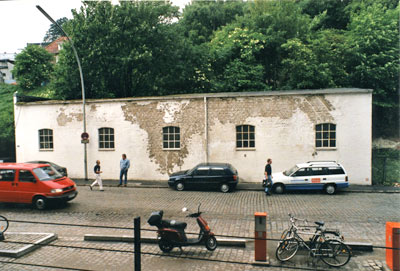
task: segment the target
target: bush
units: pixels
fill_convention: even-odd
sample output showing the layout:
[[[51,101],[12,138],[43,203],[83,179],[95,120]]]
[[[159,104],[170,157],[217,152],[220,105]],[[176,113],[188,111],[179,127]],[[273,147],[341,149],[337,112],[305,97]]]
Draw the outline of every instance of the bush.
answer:
[[[374,148],[372,151],[372,183],[375,185],[393,185],[400,182],[400,150],[394,149],[380,149]]]

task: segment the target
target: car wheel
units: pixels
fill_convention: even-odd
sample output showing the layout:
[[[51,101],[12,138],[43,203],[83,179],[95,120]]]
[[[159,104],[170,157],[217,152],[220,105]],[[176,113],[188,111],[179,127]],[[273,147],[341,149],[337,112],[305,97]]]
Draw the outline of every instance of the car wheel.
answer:
[[[276,184],[274,187],[274,193],[279,194],[283,194],[284,192],[284,185],[282,184]]]
[[[185,187],[183,182],[177,182],[175,186],[175,189],[178,191],[182,191],[186,188]]]
[[[228,184],[221,184],[220,189],[221,192],[225,193],[229,192],[230,188]]]
[[[336,186],[332,184],[327,184],[325,187],[325,192],[330,195],[334,194],[336,191]]]
[[[34,197],[33,203],[36,209],[40,210],[44,210],[47,206],[47,202],[46,198],[42,197],[43,196],[39,196],[35,198]]]

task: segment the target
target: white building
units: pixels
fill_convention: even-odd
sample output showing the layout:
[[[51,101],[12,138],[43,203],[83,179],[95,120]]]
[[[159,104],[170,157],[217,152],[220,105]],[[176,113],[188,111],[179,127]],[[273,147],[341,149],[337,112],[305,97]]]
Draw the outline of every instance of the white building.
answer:
[[[12,84],[16,82],[12,74],[12,71],[14,67],[15,58],[15,54],[11,53],[0,53],[0,83]]]
[[[324,89],[318,90],[282,91],[179,95],[159,97],[90,100],[86,100],[86,113],[87,131],[90,135],[87,152],[89,178],[93,178],[93,168],[97,159],[101,161],[103,179],[118,179],[121,154],[126,153],[131,162],[131,168],[128,173],[129,180],[168,180],[168,174],[178,170],[188,169],[201,162],[228,162],[238,169],[241,182],[261,182],[267,157],[274,158],[273,171],[281,171],[289,168],[297,163],[313,160],[335,160],[343,164],[349,176],[350,184],[371,184],[371,158],[372,90],[362,89]],[[82,102],[78,100],[70,101],[52,101],[20,102],[15,98],[16,149],[17,161],[42,160],[51,161],[68,168],[69,175],[73,178],[84,178],[84,144],[80,143],[83,130]]]

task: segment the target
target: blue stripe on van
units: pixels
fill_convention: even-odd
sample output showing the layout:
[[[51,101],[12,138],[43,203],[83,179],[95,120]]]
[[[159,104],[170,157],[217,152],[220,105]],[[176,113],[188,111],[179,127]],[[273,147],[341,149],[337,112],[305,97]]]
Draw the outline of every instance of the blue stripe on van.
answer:
[[[319,183],[317,184],[289,184],[285,186],[285,189],[288,190],[322,190],[323,188],[323,184],[319,184]]]
[[[287,184],[285,187],[286,190],[322,190],[324,186],[324,184],[322,183],[317,183],[313,184]],[[346,188],[350,185],[347,182],[345,183],[336,183],[337,189]]]

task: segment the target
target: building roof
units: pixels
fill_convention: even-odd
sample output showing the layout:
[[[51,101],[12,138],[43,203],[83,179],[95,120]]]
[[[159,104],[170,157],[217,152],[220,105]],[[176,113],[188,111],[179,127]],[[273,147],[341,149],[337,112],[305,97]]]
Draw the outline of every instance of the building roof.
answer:
[[[16,54],[14,53],[0,53],[0,61],[5,62],[9,62],[13,63],[15,59]]]
[[[45,47],[46,51],[53,54],[58,54],[59,50],[59,44],[61,44],[67,40],[67,37],[59,37],[54,41],[49,44]]]
[[[161,96],[138,97],[105,99],[86,99],[86,104],[95,103],[125,102],[161,100],[182,100],[193,99],[216,98],[229,98],[252,97],[281,96],[310,95],[330,95],[362,94],[372,94],[373,89],[345,88],[333,88],[329,89],[301,90],[273,91],[247,92],[235,92],[213,93],[207,93],[185,94]],[[82,103],[81,99],[77,100],[63,100],[33,101],[29,104],[69,104]],[[17,102],[25,102],[17,98]]]

